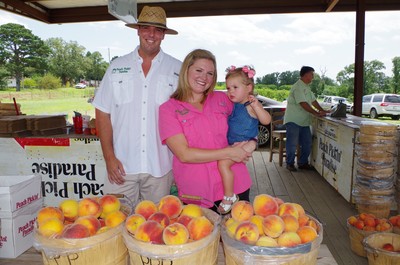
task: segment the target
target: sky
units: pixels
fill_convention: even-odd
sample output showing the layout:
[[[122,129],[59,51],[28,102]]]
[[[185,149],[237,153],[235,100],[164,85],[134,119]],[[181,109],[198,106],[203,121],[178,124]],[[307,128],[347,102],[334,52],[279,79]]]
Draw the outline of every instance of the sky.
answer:
[[[323,74],[335,80],[337,73],[355,61],[355,12],[333,13],[310,13],[288,14],[199,17],[185,18],[173,18],[167,19],[167,26],[178,31],[179,35],[166,35],[161,47],[164,51],[181,60],[191,51],[197,48],[208,49],[216,55],[218,81],[224,81],[225,69],[231,65],[239,66],[252,65],[256,71],[256,78],[270,73],[300,70],[301,66],[306,65],[312,66],[319,75]],[[130,52],[139,44],[136,29],[128,28],[123,21],[60,24],[54,25],[48,24],[0,10],[0,25],[8,23],[15,23],[20,24],[31,30],[33,34],[44,40],[51,38],[61,38],[66,41],[75,41],[91,52],[99,51],[106,61],[115,56],[121,56]],[[390,12],[366,12],[365,51],[365,61],[378,60],[383,62],[386,68],[383,72],[388,76],[392,76],[392,59],[400,54],[400,11]]]

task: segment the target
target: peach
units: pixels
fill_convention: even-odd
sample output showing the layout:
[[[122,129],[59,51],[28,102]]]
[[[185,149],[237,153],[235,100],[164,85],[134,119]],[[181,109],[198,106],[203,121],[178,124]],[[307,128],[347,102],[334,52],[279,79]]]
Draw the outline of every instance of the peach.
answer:
[[[299,217],[299,213],[297,209],[297,208],[294,203],[290,203],[286,202],[287,203],[284,203],[279,206],[278,213],[279,216],[284,216],[282,215],[288,214],[292,215],[298,219]]]
[[[150,220],[147,220],[138,227],[134,236],[136,239],[141,241],[154,243],[155,244],[161,244],[163,243],[162,236],[163,232],[163,228],[158,222]]]
[[[368,217],[376,218],[375,215],[368,213],[363,213],[359,214],[359,219],[363,221]]]
[[[257,227],[259,231],[259,236],[264,235],[263,226],[263,220],[264,218],[262,216],[258,215],[254,215],[250,217],[249,221],[255,224]]]
[[[317,224],[314,220],[310,219],[307,223],[306,225],[309,226],[313,227],[317,232],[319,232],[319,228]]]
[[[284,247],[293,247],[299,244],[301,244],[301,239],[299,235],[295,232],[284,232],[278,237],[277,241],[279,246]]]
[[[182,215],[182,214],[178,217],[177,222],[183,224],[186,228],[190,222],[193,218],[193,217],[185,215]]]
[[[101,216],[102,210],[100,205],[95,198],[85,198],[78,202],[78,215],[80,216],[84,216],[91,215],[97,218]]]
[[[235,236],[236,230],[239,225],[242,222],[239,222],[235,220],[232,218],[229,218],[225,224],[227,233],[231,238],[234,238]]]
[[[99,220],[93,216],[81,216],[83,217],[79,217],[75,222],[75,223],[84,225],[85,226],[88,228],[90,235],[91,236],[92,236],[97,233],[97,231],[101,228],[101,224]]]
[[[284,231],[287,232],[296,232],[299,228],[299,224],[298,219],[297,219],[292,215],[286,214],[281,217],[285,224],[285,227]]]
[[[397,216],[392,216],[389,218],[389,222],[394,226],[398,225],[397,224],[397,222],[400,218],[400,215],[395,215]]]
[[[59,208],[55,207],[52,207],[48,206],[50,207],[45,207],[39,210],[38,214],[37,215],[37,222],[39,225],[39,227],[41,223],[47,219],[53,218],[57,218],[58,219],[62,222],[64,221],[64,217],[63,213]]]
[[[386,231],[390,229],[391,228],[391,224],[387,222],[385,223],[383,223],[379,224],[375,227],[376,231]]]
[[[255,245],[259,238],[259,232],[257,226],[249,221],[245,221],[241,223],[240,223],[237,228],[235,234],[235,239],[249,245]]]
[[[362,230],[365,231],[375,231],[375,229],[376,231],[375,226],[374,227],[370,226],[364,226]]]
[[[161,224],[163,228],[167,227],[170,223],[170,220],[168,216],[164,213],[160,212],[157,212],[153,214],[148,218],[148,220],[152,220],[157,222]]]
[[[284,220],[283,222],[282,218],[276,215],[270,215],[266,217],[265,217],[263,221],[263,228],[265,235],[269,236],[273,238],[279,237],[283,232],[285,227]]]
[[[358,228],[356,229],[361,229],[362,230],[365,225],[363,221],[362,220],[358,220],[354,223],[354,227]]]
[[[98,230],[96,234],[100,234],[108,231],[110,228],[106,226],[101,227],[99,230]]]
[[[158,209],[155,203],[149,200],[143,200],[136,205],[134,212],[136,214],[141,214],[146,220],[153,214],[158,211]]]
[[[299,225],[299,227],[305,226],[309,220],[310,219],[305,213],[304,215],[300,215],[298,219]]]
[[[99,203],[102,209],[102,212],[100,216],[101,218],[105,218],[106,215],[111,212],[120,210],[120,208],[121,204],[119,199],[114,195],[108,194],[106,194],[99,199]]]
[[[56,218],[48,218],[46,219],[41,221],[41,222],[38,228],[38,233],[45,237],[50,238],[55,238],[59,236],[62,232],[64,228],[64,224],[63,223],[60,219]]]
[[[178,245],[187,243],[189,238],[189,233],[186,227],[182,224],[178,223],[174,223],[174,224],[169,225],[164,229],[163,234],[163,240],[166,245]]]
[[[172,219],[177,218],[180,214],[183,208],[183,204],[179,198],[173,195],[169,195],[162,197],[158,205],[158,210],[163,213],[165,213],[168,217]]]
[[[63,200],[59,205],[60,210],[62,211],[66,222],[73,222],[77,219],[78,215],[78,203],[76,200],[72,199],[65,199],[67,200]]]
[[[357,220],[358,220],[356,216],[351,216],[347,219],[349,220],[347,220],[350,225],[354,226],[355,222],[357,222]]]
[[[73,224],[67,225],[64,229],[61,236],[63,238],[76,239],[89,237],[90,235],[89,229],[84,225],[75,223]]]
[[[254,213],[263,217],[265,217],[272,214],[276,214],[278,210],[278,204],[274,197],[271,196],[266,194],[260,194],[256,196],[255,197],[253,203]]]
[[[375,227],[375,219],[371,217],[366,217],[364,220],[364,222],[365,226],[374,227]]]
[[[305,213],[305,210],[304,209],[300,204],[296,203],[292,203],[296,208],[298,212],[299,216],[302,215],[306,214]]]
[[[196,217],[203,216],[203,212],[200,206],[199,206],[195,204],[189,204],[184,206],[182,211],[181,214],[182,215],[186,215],[192,217]]]
[[[256,243],[256,246],[269,247],[278,247],[278,243],[277,243],[276,239],[272,238],[268,236],[260,236]]]
[[[274,200],[277,202],[278,206],[284,203],[285,202],[281,199],[277,197],[274,197]]]
[[[208,218],[204,216],[199,216],[201,217],[196,217],[188,224],[187,228],[189,232],[190,238],[194,240],[198,240],[207,236],[213,231],[214,226]]]
[[[127,230],[129,232],[134,235],[137,229],[140,225],[146,221],[146,220],[142,215],[138,214],[133,214],[127,218],[125,222],[125,227]]]
[[[236,202],[232,207],[231,214],[232,218],[240,222],[249,220],[252,215],[253,217],[254,212],[253,207],[248,201],[244,201],[243,200]]]
[[[106,216],[105,221],[106,226],[107,226],[111,228],[115,227],[119,225],[125,221],[126,219],[126,214],[121,211],[115,211],[110,213]]]
[[[312,241],[316,239],[318,235],[316,231],[313,227],[308,226],[304,226],[300,228],[299,228],[297,232],[301,240],[301,243],[307,243]]]

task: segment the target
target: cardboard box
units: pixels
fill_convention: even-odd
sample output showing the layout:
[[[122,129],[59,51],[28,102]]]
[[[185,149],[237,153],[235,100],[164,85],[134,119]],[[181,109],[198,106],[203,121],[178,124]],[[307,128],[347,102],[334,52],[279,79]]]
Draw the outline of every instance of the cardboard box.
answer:
[[[38,200],[42,198],[41,189],[41,175],[30,175],[20,176],[0,176],[0,211],[9,212],[13,212],[24,207],[25,207]]]
[[[0,258],[14,258],[18,256],[24,252],[28,249],[32,247],[33,243],[33,239],[34,229],[37,217],[37,213],[43,206],[43,198],[37,200],[29,205],[18,210],[13,212],[8,212],[0,211],[0,220],[1,224],[0,233]]]

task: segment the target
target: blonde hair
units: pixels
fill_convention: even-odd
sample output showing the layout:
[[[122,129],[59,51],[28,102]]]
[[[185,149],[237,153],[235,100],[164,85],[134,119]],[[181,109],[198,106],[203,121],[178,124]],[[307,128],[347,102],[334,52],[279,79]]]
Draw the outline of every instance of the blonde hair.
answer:
[[[204,92],[204,96],[206,96],[212,91],[213,91],[217,81],[216,64],[216,60],[214,55],[210,51],[202,49],[196,49],[189,53],[185,58],[182,64],[180,72],[179,77],[178,85],[176,91],[170,97],[180,101],[188,101],[192,94],[192,89],[190,86],[188,79],[188,69],[194,64],[196,60],[201,59],[206,59],[212,61],[215,69],[215,72],[213,77],[213,81],[209,88]],[[207,97],[204,97],[204,101],[205,99]]]
[[[255,84],[254,81],[254,77],[249,77],[249,74],[244,69],[244,67],[234,68],[236,67],[232,66],[231,67],[226,69],[227,75],[226,73],[225,81],[226,81],[230,78],[239,76],[240,77],[242,78],[242,83],[247,86],[247,85],[251,85],[251,89],[252,89],[250,94],[253,94],[254,92],[254,88]],[[250,68],[252,70],[255,72],[254,69]],[[247,68],[248,69],[249,69],[248,65]]]

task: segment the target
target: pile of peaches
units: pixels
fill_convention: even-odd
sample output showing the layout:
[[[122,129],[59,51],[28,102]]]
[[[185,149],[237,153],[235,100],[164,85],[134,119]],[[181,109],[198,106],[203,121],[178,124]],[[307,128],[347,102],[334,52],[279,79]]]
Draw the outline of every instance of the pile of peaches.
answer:
[[[304,244],[313,241],[318,237],[319,227],[316,222],[307,215],[301,205],[296,203],[284,202],[280,199],[266,194],[261,194],[256,196],[252,204],[246,201],[239,201],[232,206],[231,217],[226,219],[224,224],[227,234],[232,238],[246,244],[267,247],[294,247],[300,244]]]
[[[194,204],[183,205],[181,201],[178,197],[171,195],[167,195],[161,199],[157,206],[153,201],[146,200],[142,201],[134,208],[134,213],[127,218],[125,222],[125,228],[133,238],[143,242],[147,242],[155,244],[178,245],[187,243],[202,239],[209,235],[214,230],[214,224],[205,216],[201,207]]]
[[[49,238],[86,238],[106,231],[111,228],[116,227],[125,221],[126,215],[121,209],[121,202],[115,195],[105,195],[101,197],[85,198],[79,201],[72,199],[67,199],[61,202],[58,207],[45,207],[39,210],[37,217],[37,230],[40,235]]]
[[[387,219],[383,218],[378,218],[374,215],[369,213],[360,213],[359,215],[355,216],[350,216],[347,220],[348,223],[354,227],[360,230],[367,231],[373,231],[382,232],[390,230],[392,227],[391,223]]]

